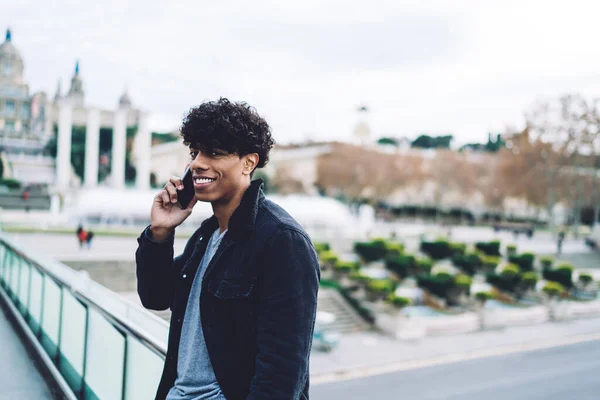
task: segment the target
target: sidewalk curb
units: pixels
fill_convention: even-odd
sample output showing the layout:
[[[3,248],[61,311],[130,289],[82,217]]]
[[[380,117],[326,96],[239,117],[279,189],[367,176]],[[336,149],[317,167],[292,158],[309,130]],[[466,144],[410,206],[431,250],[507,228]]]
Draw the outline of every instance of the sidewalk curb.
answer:
[[[422,359],[412,359],[399,361],[379,366],[355,369],[341,370],[314,375],[310,378],[311,385],[317,385],[344,381],[397,372],[424,368],[479,359],[533,351],[578,344],[593,341],[600,341],[600,333],[575,335],[544,341],[527,342],[516,344],[499,346],[494,348],[459,353],[455,353],[437,357]]]

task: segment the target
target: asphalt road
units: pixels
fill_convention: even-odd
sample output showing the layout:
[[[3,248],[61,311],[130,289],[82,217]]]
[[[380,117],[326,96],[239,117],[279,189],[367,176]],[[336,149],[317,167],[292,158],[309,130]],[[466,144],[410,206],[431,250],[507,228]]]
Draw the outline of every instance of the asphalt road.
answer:
[[[575,400],[600,399],[600,340],[584,343],[541,350],[455,363],[446,365],[400,372],[334,383],[311,386],[311,400],[377,400],[381,399],[456,400],[534,399],[555,400],[571,399]]]

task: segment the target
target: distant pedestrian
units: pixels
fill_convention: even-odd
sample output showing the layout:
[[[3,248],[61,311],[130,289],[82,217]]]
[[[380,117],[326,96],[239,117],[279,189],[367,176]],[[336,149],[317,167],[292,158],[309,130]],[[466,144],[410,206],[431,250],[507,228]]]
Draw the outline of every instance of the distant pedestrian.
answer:
[[[30,209],[30,206],[28,201],[30,197],[30,193],[28,189],[25,189],[25,190],[22,195],[23,203],[24,201],[25,211],[28,213]]]
[[[565,234],[564,230],[562,230],[558,233],[557,242],[557,255],[560,255],[562,251],[562,245],[565,238]]]
[[[87,231],[86,240],[88,249],[91,249],[91,245],[92,239],[94,235],[94,233],[90,231],[88,233]]]
[[[84,245],[87,241],[87,233],[83,228],[80,224],[76,232],[79,243],[80,249],[83,248]]]

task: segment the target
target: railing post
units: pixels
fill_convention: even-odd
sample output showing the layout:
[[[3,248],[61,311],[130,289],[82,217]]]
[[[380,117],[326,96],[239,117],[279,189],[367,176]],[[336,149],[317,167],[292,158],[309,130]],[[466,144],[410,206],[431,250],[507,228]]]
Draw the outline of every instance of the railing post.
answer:
[[[124,334],[124,351],[123,372],[123,376],[122,393],[121,400],[126,400],[127,378],[127,374],[128,352],[128,335]]]
[[[89,316],[89,306],[85,305],[86,314],[86,318],[84,332],[84,343],[83,364],[82,373],[81,388],[80,399],[85,400],[86,396],[86,380],[87,362],[88,342]]]

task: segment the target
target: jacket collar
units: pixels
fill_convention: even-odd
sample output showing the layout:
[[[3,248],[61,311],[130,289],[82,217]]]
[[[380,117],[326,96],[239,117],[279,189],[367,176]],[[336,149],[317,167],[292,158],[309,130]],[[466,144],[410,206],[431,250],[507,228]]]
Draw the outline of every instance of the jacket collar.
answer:
[[[265,197],[263,190],[263,181],[260,179],[255,179],[250,185],[244,194],[240,203],[232,215],[229,223],[228,232],[228,236],[238,239],[254,231],[258,209]],[[203,237],[208,237],[219,227],[217,218],[213,215],[202,223],[200,229]]]

